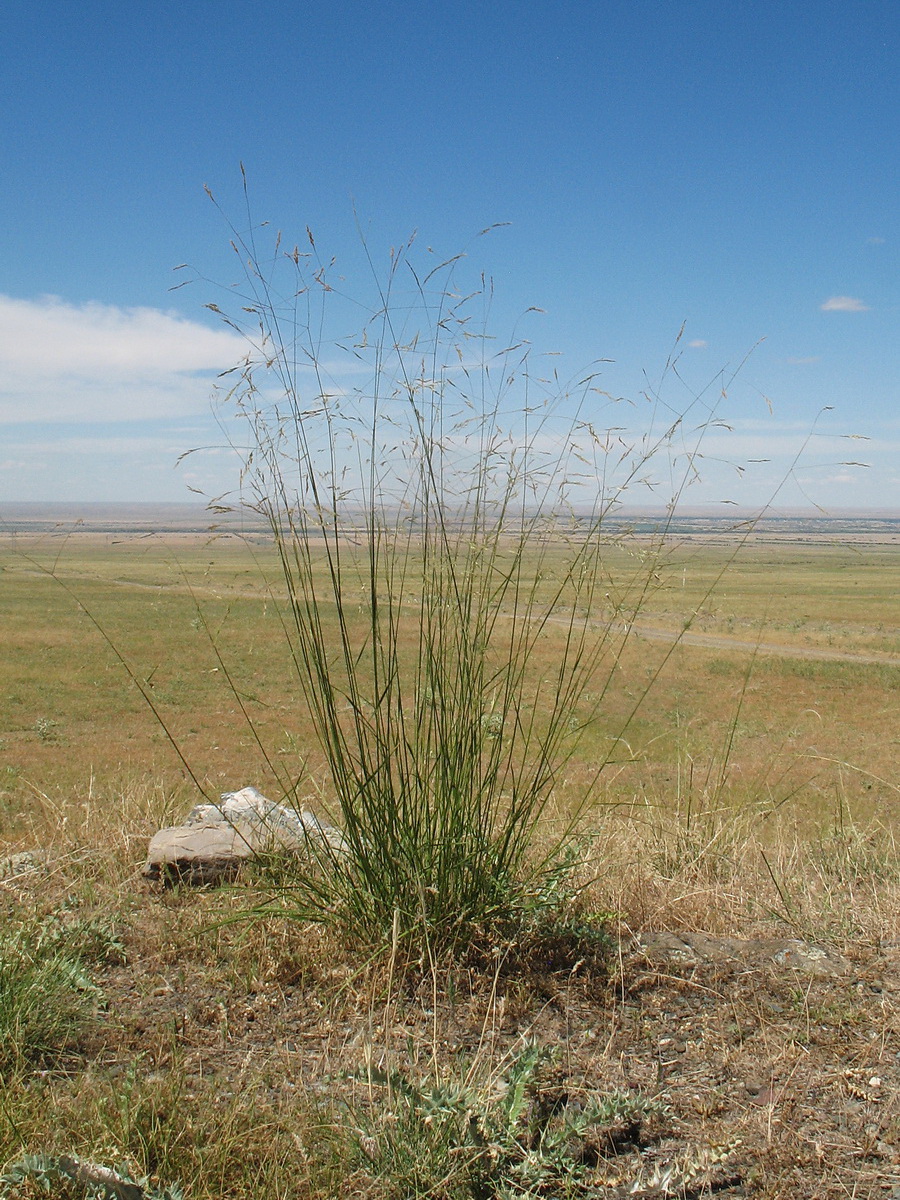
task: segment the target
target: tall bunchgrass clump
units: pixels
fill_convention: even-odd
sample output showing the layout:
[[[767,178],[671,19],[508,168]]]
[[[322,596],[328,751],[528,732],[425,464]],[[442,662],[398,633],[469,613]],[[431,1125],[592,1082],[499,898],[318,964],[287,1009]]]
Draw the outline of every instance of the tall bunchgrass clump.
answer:
[[[605,564],[624,528],[612,519],[630,488],[645,480],[685,434],[686,413],[628,439],[617,401],[603,392],[591,371],[566,385],[532,371],[527,341],[495,342],[486,330],[493,289],[482,277],[471,291],[458,290],[459,258],[420,269],[412,240],[392,254],[382,278],[363,244],[373,289],[360,332],[344,338],[329,332],[359,318],[334,263],[321,260],[310,233],[306,249],[286,247],[279,236],[264,258],[253,226],[232,240],[244,274],[226,309],[209,304],[247,339],[247,358],[233,371],[227,403],[246,423],[240,494],[215,505],[262,514],[274,540],[281,572],[280,609],[290,667],[317,741],[292,777],[270,758],[288,799],[317,788],[341,824],[341,845],[326,845],[291,874],[288,907],[297,916],[329,922],[363,943],[408,945],[421,951],[507,936],[557,902],[570,839],[592,788],[561,813],[554,804],[557,781],[603,700],[634,617],[653,588],[660,541],[645,542],[628,588],[613,587]]]

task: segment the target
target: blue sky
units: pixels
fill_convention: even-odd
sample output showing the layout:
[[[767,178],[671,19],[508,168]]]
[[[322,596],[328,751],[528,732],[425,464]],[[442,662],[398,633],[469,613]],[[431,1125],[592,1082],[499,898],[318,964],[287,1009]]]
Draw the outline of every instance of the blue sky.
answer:
[[[308,227],[357,295],[369,290],[353,208],[377,262],[413,231],[439,254],[468,253],[460,272],[495,279],[494,324],[503,338],[530,305],[543,309],[522,324],[536,352],[560,352],[564,376],[603,358],[602,387],[637,401],[629,421],[640,434],[641,391],[660,374],[683,324],[677,379],[665,383],[673,407],[751,354],[721,405],[733,434],[714,434],[691,502],[763,504],[775,494],[783,506],[900,508],[900,14],[895,0],[612,2],[381,3],[325,2],[62,3],[38,0],[6,11],[0,97],[2,255],[0,259],[0,500],[185,501],[190,485],[216,494],[234,484],[238,462],[228,453],[197,454],[175,468],[182,451],[220,441],[209,407],[214,376],[241,356],[238,342],[204,306],[235,275],[227,229],[203,189],[241,224],[241,161],[248,172],[255,214],[297,241]],[[187,261],[198,280],[172,293],[174,267]],[[800,463],[788,469],[823,409]],[[484,239],[473,235],[494,222],[509,222]],[[765,458],[742,473],[724,464]]]

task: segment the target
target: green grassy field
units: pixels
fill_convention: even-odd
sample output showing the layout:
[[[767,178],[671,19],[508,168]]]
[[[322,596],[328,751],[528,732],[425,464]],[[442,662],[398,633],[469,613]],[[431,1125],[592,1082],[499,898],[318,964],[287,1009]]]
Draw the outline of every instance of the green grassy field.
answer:
[[[749,540],[735,556],[735,543],[705,537],[651,551],[648,538],[611,544],[604,563],[606,608],[590,613],[592,632],[607,648],[571,722],[572,748],[546,818],[550,825],[578,806],[585,841],[574,920],[604,935],[571,953],[550,941],[503,949],[487,961],[401,961],[396,946],[362,963],[321,929],[296,922],[239,919],[269,894],[265,875],[230,889],[155,889],[140,877],[148,838],[162,825],[179,821],[200,797],[172,741],[208,795],[252,784],[279,800],[287,780],[321,812],[335,812],[285,643],[276,559],[263,541],[84,534],[6,538],[0,547],[0,857],[46,850],[46,863],[0,878],[0,1114],[0,1163],[40,1150],[125,1168],[150,1199],[177,1182],[191,1200],[352,1197],[643,1196],[876,1196],[900,1181],[900,1071],[896,1059],[900,873],[894,836],[899,812],[900,630],[896,619],[900,550],[896,545]],[[805,938],[846,957],[848,973],[834,978],[719,962],[654,964],[629,940],[637,930],[699,930],[738,938]],[[557,661],[565,626],[553,614],[531,666],[536,683]],[[51,1195],[77,1200],[90,1192],[44,1164]],[[37,1167],[29,1178],[0,1184],[0,1196],[38,1196]],[[550,550],[539,586],[551,595],[555,560]],[[170,739],[131,679],[140,679]]]

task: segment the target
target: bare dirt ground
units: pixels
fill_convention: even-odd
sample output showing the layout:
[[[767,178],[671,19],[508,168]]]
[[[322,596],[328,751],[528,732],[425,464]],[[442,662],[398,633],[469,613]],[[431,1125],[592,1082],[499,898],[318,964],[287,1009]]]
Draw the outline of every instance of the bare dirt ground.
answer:
[[[495,1063],[529,1037],[554,1048],[552,1067],[536,1103],[576,1103],[589,1092],[636,1094],[658,1102],[661,1111],[643,1121],[609,1129],[595,1149],[587,1195],[609,1197],[751,1196],[773,1200],[900,1197],[900,946],[858,945],[845,956],[832,951],[795,953],[786,942],[738,942],[691,935],[635,939],[624,933],[605,970],[579,963],[535,962],[527,972],[460,970],[404,986],[362,985],[347,967],[322,965],[310,971],[286,960],[241,987],[210,970],[209,956],[188,951],[108,969],[102,981],[109,1015],[90,1052],[99,1068],[150,1054],[155,1072],[182,1072],[188,1099],[261,1087],[274,1097],[296,1094],[324,1103],[368,1057],[420,1073],[437,1061],[444,1071],[478,1060]],[[151,911],[192,902],[157,896],[148,900]],[[350,1179],[342,1196],[363,1194]]]

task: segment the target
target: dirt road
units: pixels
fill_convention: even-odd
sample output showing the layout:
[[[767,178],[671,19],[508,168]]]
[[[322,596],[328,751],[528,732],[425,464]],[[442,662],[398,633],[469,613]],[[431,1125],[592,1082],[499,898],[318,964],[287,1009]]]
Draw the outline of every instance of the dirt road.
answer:
[[[860,653],[834,648],[790,645],[779,643],[740,639],[716,634],[695,632],[690,630],[680,633],[665,629],[635,624],[631,632],[637,637],[655,641],[672,642],[678,641],[683,645],[722,650],[753,653],[757,656],[776,656],[872,665],[886,665],[900,667],[900,656],[883,653]]]

